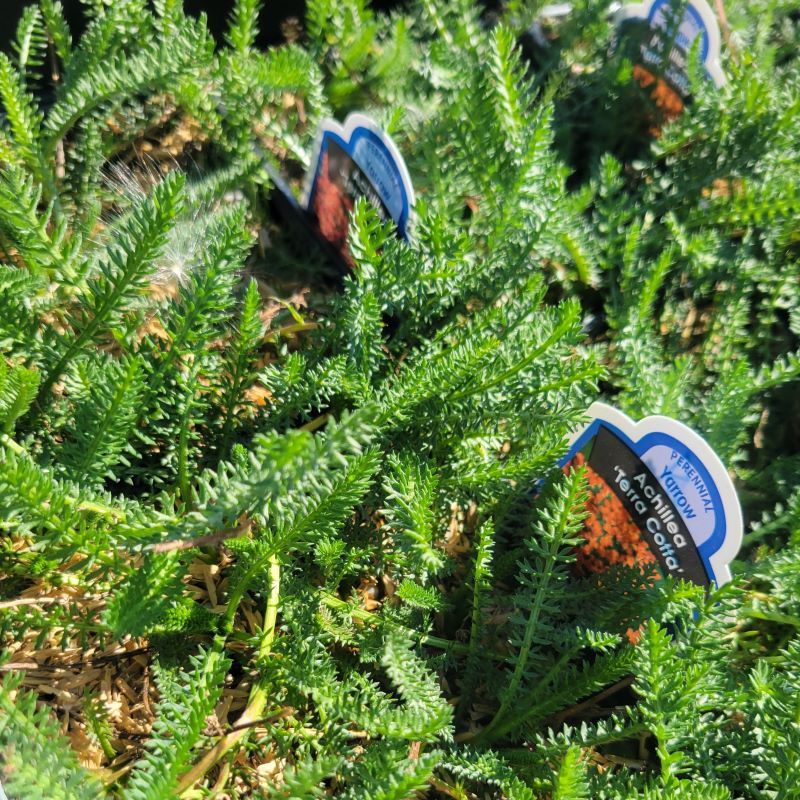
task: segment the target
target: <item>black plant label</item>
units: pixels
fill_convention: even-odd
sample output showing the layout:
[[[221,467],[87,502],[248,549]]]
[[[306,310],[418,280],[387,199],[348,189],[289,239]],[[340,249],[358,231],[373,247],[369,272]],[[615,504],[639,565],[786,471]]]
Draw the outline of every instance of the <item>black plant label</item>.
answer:
[[[691,535],[673,499],[679,502],[688,502],[678,487],[671,497],[650,469],[628,446],[606,427],[600,427],[588,460],[589,466],[599,475],[618,497],[664,573],[702,585],[709,585],[709,579]]]

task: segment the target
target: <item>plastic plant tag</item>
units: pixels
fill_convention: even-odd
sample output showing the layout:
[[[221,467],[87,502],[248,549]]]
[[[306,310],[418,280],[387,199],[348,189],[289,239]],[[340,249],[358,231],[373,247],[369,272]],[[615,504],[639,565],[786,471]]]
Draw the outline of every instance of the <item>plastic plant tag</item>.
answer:
[[[654,580],[667,574],[705,586],[713,582],[719,586],[730,580],[729,564],[741,546],[743,522],[738,499],[730,477],[716,454],[698,434],[681,423],[664,416],[651,416],[636,423],[620,411],[602,403],[595,403],[588,410],[590,422],[575,434],[568,453],[559,464],[564,469],[586,463],[590,490],[584,534],[587,543],[579,548],[577,568],[585,574],[602,572],[614,564],[637,567]]]
[[[349,215],[359,197],[365,197],[377,210],[383,220],[394,220],[400,238],[408,238],[408,229],[414,202],[414,193],[406,166],[399,152],[389,136],[371,118],[359,113],[352,113],[347,117],[343,126],[332,120],[327,120],[322,123],[318,132],[310,169],[307,175],[302,204],[316,221],[321,233],[340,253],[348,263],[352,264],[347,244]]]
[[[651,95],[668,119],[677,116],[690,94],[688,67],[689,55],[698,38],[699,56],[708,77],[719,87],[726,81],[719,61],[721,41],[720,32],[716,17],[705,0],[646,0],[643,4],[625,5],[614,16],[618,31],[618,45],[622,42],[630,51],[634,66],[634,76],[643,88],[653,87]]]
[[[314,219],[297,201],[291,189],[277,170],[265,162],[265,168],[271,179],[272,187],[269,196],[269,203],[270,209],[286,226],[298,241],[300,247],[312,247],[328,262],[333,265],[338,272],[346,271],[347,265],[343,260],[340,252],[329,243],[321,234]]]

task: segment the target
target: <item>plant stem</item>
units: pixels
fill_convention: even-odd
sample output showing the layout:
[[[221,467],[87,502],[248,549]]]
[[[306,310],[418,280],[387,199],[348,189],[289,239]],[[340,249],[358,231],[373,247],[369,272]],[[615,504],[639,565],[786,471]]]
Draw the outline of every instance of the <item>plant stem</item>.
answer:
[[[101,726],[97,726],[97,728],[93,731],[95,734],[103,752],[108,761],[111,762],[116,758],[117,754],[110,742],[109,738],[103,730]]]
[[[313,432],[324,425],[330,417],[330,413],[326,412],[312,420],[299,427],[298,430],[309,432]]]
[[[745,607],[740,612],[742,616],[748,618],[774,622],[781,624],[788,625],[800,628],[800,618],[782,613],[777,611],[756,609],[751,607]]]
[[[306,322],[288,325],[269,332],[264,337],[264,342],[272,342],[277,340],[282,336],[314,330],[319,327],[319,323],[313,322]]]
[[[251,723],[261,718],[268,694],[268,681],[260,675],[253,684],[246,708],[236,723],[236,729],[226,735],[193,766],[180,780],[176,789],[176,796],[180,796],[191,788],[236,745],[246,736],[250,728]],[[257,658],[260,662],[269,655],[274,640],[280,590],[280,566],[276,556],[271,555],[269,572],[270,588]],[[229,608],[235,608],[241,598],[241,594],[229,600]]]
[[[178,488],[185,512],[191,510],[191,497],[188,470],[189,440],[189,429],[191,422],[194,397],[197,386],[198,371],[195,367],[186,387],[186,404],[181,418],[179,436],[178,459]]]

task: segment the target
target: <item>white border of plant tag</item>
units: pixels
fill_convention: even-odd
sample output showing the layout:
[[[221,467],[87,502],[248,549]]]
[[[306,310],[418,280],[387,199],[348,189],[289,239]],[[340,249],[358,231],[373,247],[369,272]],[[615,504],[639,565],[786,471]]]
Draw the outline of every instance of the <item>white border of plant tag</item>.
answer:
[[[708,37],[708,50],[703,60],[706,70],[717,87],[721,87],[727,80],[720,63],[721,45],[721,36],[718,21],[713,11],[705,0],[688,0],[684,13],[693,12],[698,16]],[[626,20],[633,18],[645,19],[649,23],[662,5],[669,4],[671,0],[646,0],[642,3],[622,6],[614,15],[614,23],[617,28]]]
[[[636,423],[622,412],[602,402],[594,402],[587,411],[588,422],[571,436],[568,453],[558,463],[562,468],[595,436],[601,425],[609,429],[618,436],[640,457],[653,447],[666,446],[687,460],[705,483],[714,502],[715,522],[712,533],[699,544],[695,544],[709,578],[719,587],[731,579],[729,564],[740,550],[743,534],[743,518],[737,495],[731,479],[718,456],[701,436],[683,423],[661,415],[648,416]]]
[[[369,176],[364,164],[355,157],[354,150],[360,140],[365,139],[382,149],[396,174],[394,178],[398,181],[401,207],[397,216],[392,214],[391,203],[378,186],[373,185],[397,226],[399,235],[407,241],[410,237],[409,231],[413,216],[413,209],[415,198],[410,176],[403,158],[390,136],[371,118],[360,112],[352,112],[346,118],[343,125],[332,119],[326,119],[322,121],[317,132],[310,167],[306,176],[301,202],[304,209],[309,210],[309,202],[319,173],[322,151],[326,139],[330,138],[337,142],[360,168]]]

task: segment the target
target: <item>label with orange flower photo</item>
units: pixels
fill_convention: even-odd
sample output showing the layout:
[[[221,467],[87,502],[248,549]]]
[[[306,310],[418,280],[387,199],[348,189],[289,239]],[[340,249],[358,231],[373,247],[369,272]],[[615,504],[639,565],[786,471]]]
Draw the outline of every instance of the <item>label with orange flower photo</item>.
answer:
[[[715,15],[705,0],[645,0],[643,4],[627,5],[620,9],[615,16],[618,33],[618,46],[624,47],[634,65],[633,69],[634,77],[644,89],[651,87],[651,97],[667,119],[672,119],[680,113],[691,92],[689,73],[689,58],[693,48],[698,47],[699,60],[704,67],[707,77],[720,87],[726,80],[720,64],[720,30]]]
[[[374,206],[383,220],[393,220],[397,227],[398,236],[408,239],[408,229],[414,202],[414,194],[407,168],[393,141],[372,119],[360,113],[352,113],[347,117],[343,126],[332,120],[326,120],[320,126],[302,201],[303,205],[315,220],[322,235],[341,255],[348,264],[353,265],[347,242],[349,217],[357,199],[363,196]]]
[[[587,413],[591,421],[575,435],[569,451],[559,465],[565,470],[585,464],[590,489],[586,509],[588,513],[583,532],[586,542],[578,548],[577,571],[581,574],[599,573],[615,565],[637,568],[651,581],[669,575],[701,585],[721,585],[730,580],[729,564],[740,548],[742,537],[742,514],[733,484],[721,461],[704,439],[685,425],[667,417],[651,415],[637,423],[615,408],[595,402]]]

